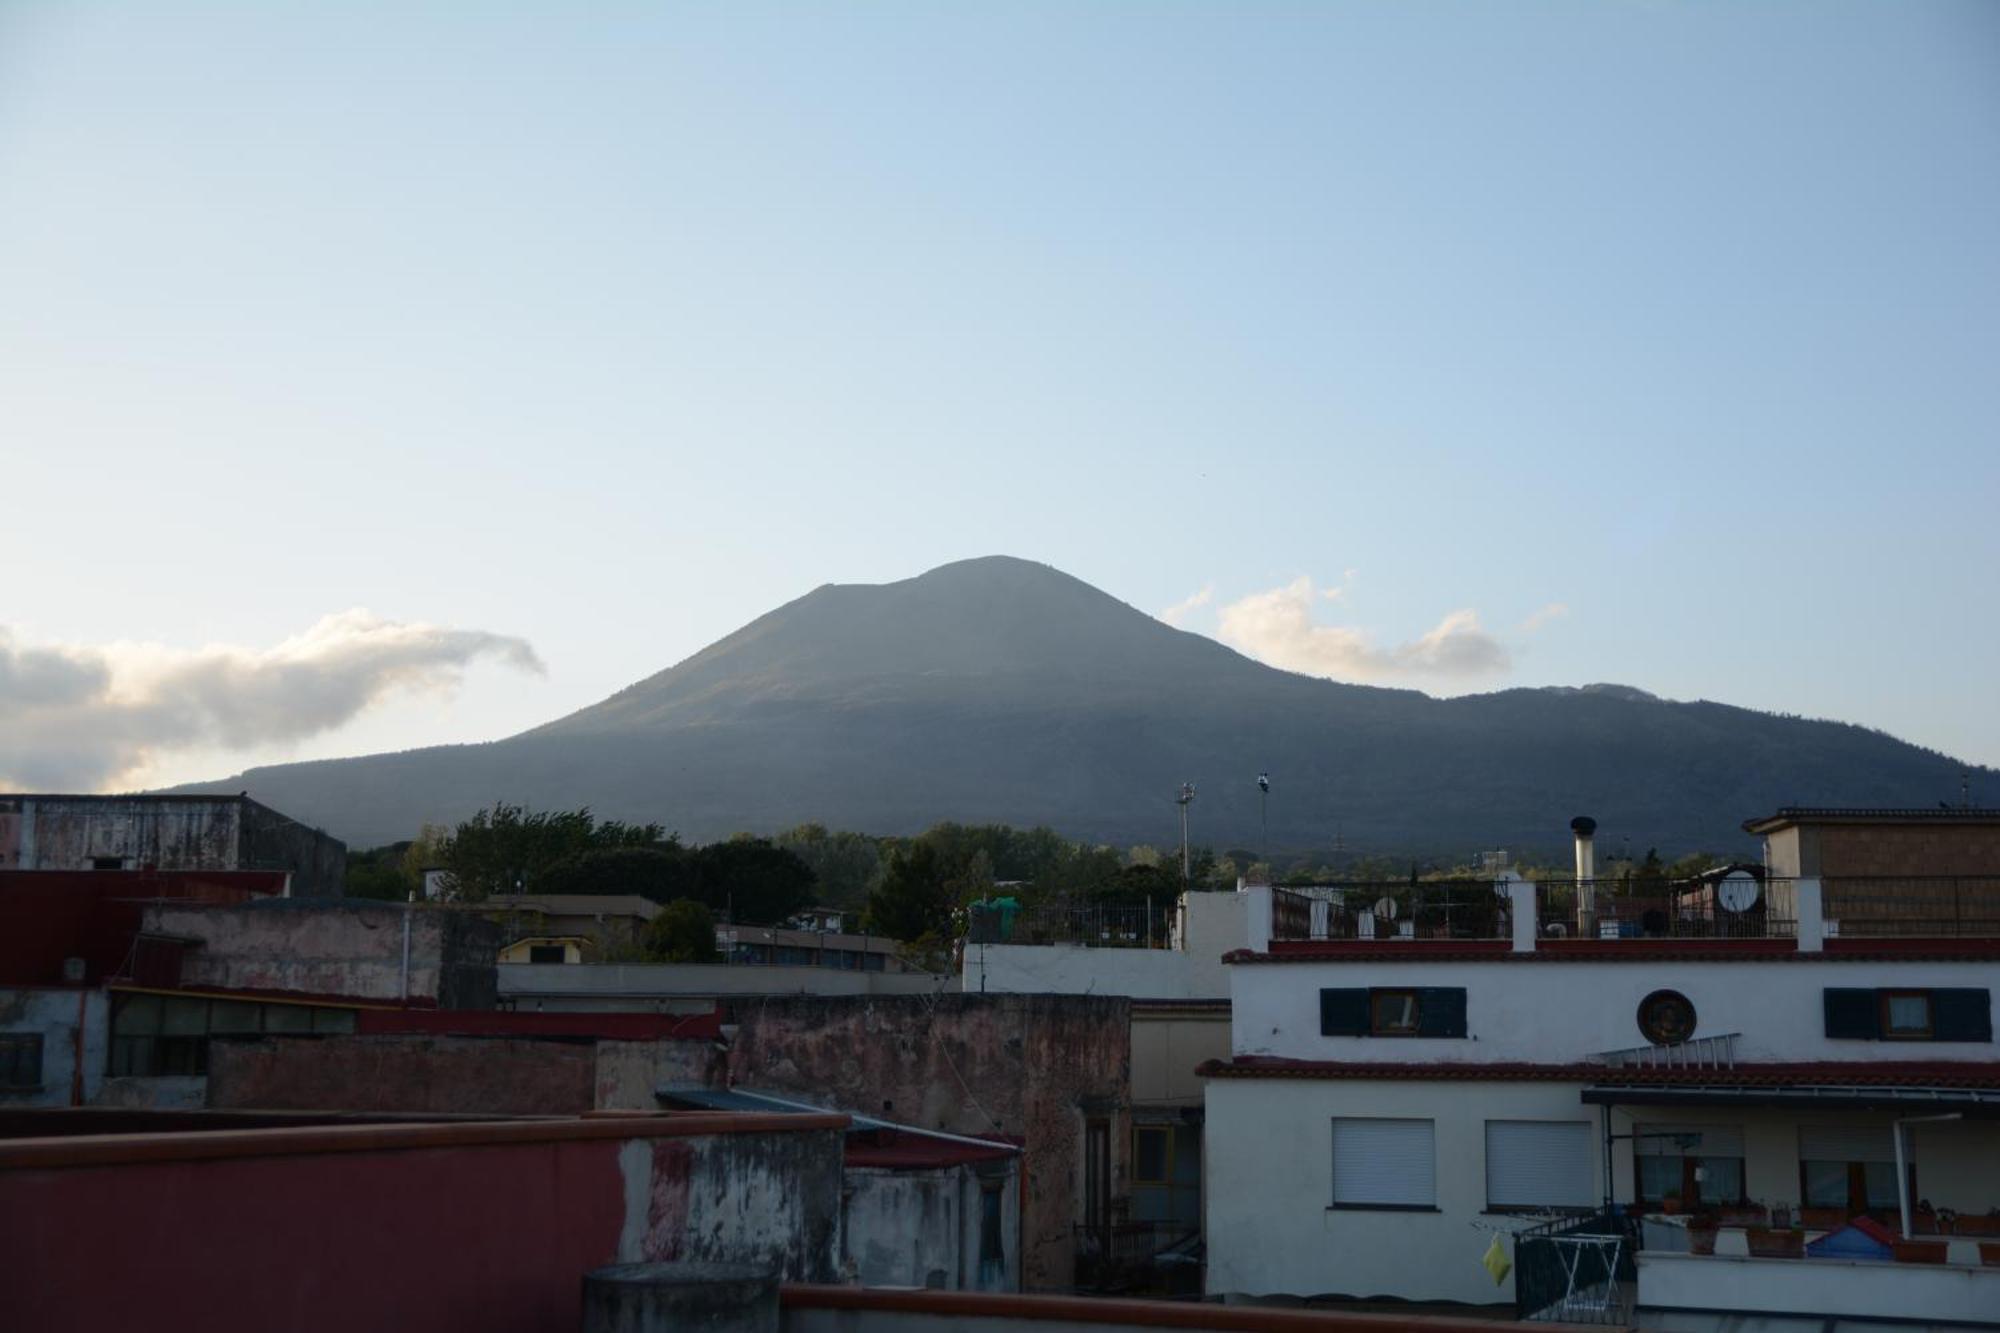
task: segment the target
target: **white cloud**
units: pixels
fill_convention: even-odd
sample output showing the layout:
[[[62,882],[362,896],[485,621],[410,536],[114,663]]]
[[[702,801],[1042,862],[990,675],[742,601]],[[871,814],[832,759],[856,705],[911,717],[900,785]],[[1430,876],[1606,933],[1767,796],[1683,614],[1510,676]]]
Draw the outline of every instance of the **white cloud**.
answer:
[[[1540,608],[1525,619],[1520,626],[1521,633],[1532,633],[1551,621],[1569,615],[1569,608],[1565,603],[1553,602]]]
[[[386,620],[358,609],[330,616],[268,650],[218,644],[192,650],[129,642],[100,646],[22,643],[0,626],[0,785],[29,789],[99,789],[128,781],[168,753],[196,749],[238,750],[302,740],[338,728],[393,691],[452,691],[469,663],[486,657],[535,674],[544,670],[529,643],[517,637]]]
[[[1509,653],[1499,641],[1482,629],[1473,610],[1457,610],[1445,616],[1434,628],[1414,640],[1386,648],[1376,646],[1366,631],[1351,627],[1315,624],[1311,617],[1316,597],[1325,597],[1305,575],[1287,585],[1249,596],[1220,609],[1220,640],[1268,664],[1302,673],[1347,680],[1368,681],[1402,678],[1462,678],[1503,673],[1512,667]]]
[[[1159,612],[1157,618],[1167,624],[1178,628],[1193,611],[1207,604],[1212,598],[1215,588],[1214,582],[1210,582],[1199,590],[1185,599]]]

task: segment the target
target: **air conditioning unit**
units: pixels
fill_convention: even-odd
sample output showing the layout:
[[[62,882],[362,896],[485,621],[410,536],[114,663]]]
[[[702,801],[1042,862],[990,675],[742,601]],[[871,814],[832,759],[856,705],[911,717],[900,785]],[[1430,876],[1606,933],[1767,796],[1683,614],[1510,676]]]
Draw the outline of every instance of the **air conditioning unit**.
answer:
[[[87,972],[86,960],[80,957],[68,957],[63,960],[61,970],[63,981],[69,984],[80,984],[85,981]]]

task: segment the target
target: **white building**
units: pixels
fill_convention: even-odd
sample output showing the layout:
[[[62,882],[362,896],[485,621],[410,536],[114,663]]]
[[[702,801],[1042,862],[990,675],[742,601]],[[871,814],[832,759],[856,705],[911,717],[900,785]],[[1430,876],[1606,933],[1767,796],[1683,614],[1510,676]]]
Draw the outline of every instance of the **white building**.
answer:
[[[1499,1283],[1481,1261],[1496,1238],[1510,1262],[1567,1285],[1561,1260],[1585,1252],[1576,1286],[1584,1295],[1660,1309],[1761,1311],[2000,1321],[2000,1268],[1979,1268],[1978,1232],[2000,1223],[2000,1061],[1992,1039],[1991,993],[2000,983],[2000,939],[1842,936],[1828,929],[1819,882],[1799,880],[1669,901],[1625,901],[1607,884],[1486,886],[1441,908],[1431,887],[1372,890],[1321,908],[1277,890],[1247,949],[1231,956],[1232,1052],[1206,1066],[1207,1292],[1226,1297],[1338,1295],[1513,1304],[1514,1279]],[[1901,1228],[1906,1203],[1913,1232],[1937,1228],[1950,1272],[1908,1262],[1752,1257],[1749,1249],[1789,1252],[1863,1213]],[[1517,1240],[1510,1234],[1564,1212],[1592,1219],[1543,1229],[1575,1233],[1565,1240]],[[1611,1257],[1611,1235],[1626,1282],[1592,1290],[1591,1266]]]

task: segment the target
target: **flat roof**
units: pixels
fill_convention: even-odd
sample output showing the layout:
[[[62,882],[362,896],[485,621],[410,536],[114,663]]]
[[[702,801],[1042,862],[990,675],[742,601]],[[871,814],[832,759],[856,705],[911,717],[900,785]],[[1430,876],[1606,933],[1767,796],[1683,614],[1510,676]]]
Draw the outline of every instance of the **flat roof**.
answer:
[[[2000,808],[1941,806],[1930,807],[1826,807],[1792,806],[1780,807],[1774,814],[1745,820],[1742,826],[1747,833],[1760,834],[1799,824],[1813,823],[1934,824],[2000,824]]]
[[[842,1111],[850,1122],[844,1155],[848,1165],[894,1169],[928,1169],[1016,1156],[1022,1150],[1016,1144],[930,1130],[859,1113]],[[660,1087],[655,1094],[661,1101],[716,1111],[761,1114],[826,1114],[823,1108],[775,1095],[737,1088],[721,1089],[685,1085]]]
[[[1195,1071],[1203,1078],[1579,1082],[1606,1089],[1674,1088],[1684,1090],[1721,1086],[1770,1090],[1814,1087],[1963,1089],[2000,1094],[2000,1060],[1741,1063],[1728,1067],[1617,1067],[1595,1062],[1542,1063],[1526,1062],[1406,1062],[1301,1060],[1283,1057],[1243,1056],[1205,1062]]]

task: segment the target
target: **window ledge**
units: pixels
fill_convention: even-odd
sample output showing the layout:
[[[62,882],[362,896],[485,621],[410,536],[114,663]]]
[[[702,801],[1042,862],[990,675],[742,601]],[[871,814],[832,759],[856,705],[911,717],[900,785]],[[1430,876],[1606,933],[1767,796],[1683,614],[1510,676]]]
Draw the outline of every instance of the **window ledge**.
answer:
[[[1397,1204],[1389,1203],[1336,1203],[1328,1205],[1326,1211],[1385,1211],[1396,1212],[1441,1213],[1442,1209],[1434,1205]]]

